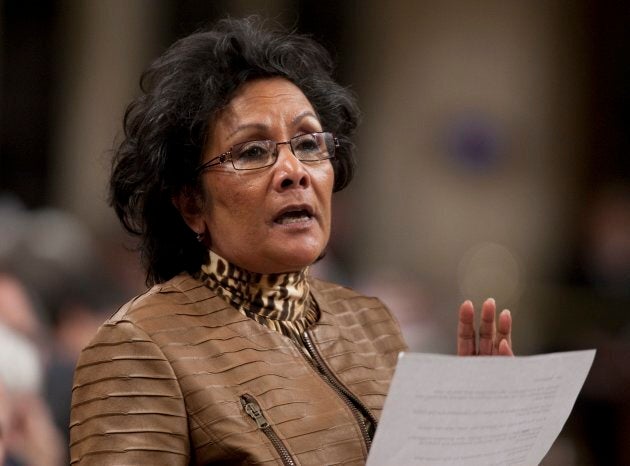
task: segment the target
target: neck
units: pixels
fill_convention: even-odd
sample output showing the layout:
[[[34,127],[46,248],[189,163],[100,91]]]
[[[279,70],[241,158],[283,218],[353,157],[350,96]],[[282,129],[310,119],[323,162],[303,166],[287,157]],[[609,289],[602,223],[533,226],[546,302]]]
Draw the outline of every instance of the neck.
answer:
[[[248,315],[257,314],[272,320],[294,320],[300,317],[309,303],[309,285],[307,279],[308,268],[295,272],[267,274],[262,274],[248,271],[233,264],[212,251],[209,251],[208,261],[201,267],[200,279],[218,295],[235,307]]]

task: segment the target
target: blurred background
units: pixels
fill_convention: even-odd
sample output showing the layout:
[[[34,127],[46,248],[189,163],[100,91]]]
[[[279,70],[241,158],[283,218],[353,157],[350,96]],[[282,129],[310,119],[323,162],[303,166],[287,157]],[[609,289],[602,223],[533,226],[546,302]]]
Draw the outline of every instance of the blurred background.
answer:
[[[453,0],[440,1],[154,0],[51,0],[47,2],[0,0],[0,433],[0,456],[7,465],[64,465],[72,373],[77,356],[102,321],[145,286],[133,241],[124,235],[107,202],[106,184],[110,155],[119,137],[124,106],[138,93],[138,79],[143,69],[176,39],[225,16],[264,15],[316,38],[336,57],[338,80],[357,94],[364,118],[356,138],[360,166],[354,182],[334,198],[334,230],[327,258],[315,267],[314,273],[380,297],[394,310],[413,351],[455,353],[456,308],[465,297],[477,303],[492,295],[502,308],[511,308],[515,325],[514,348],[520,355],[597,347],[597,359],[570,418],[543,465],[630,465],[630,229],[630,3],[609,1]]]

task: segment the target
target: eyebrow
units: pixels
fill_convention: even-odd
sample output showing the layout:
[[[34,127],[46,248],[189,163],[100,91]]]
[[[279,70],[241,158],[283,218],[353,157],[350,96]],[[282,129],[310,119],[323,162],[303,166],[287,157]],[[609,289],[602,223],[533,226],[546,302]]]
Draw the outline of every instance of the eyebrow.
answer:
[[[229,138],[241,131],[248,129],[256,129],[262,131],[269,129],[268,125],[260,123],[246,123],[236,127],[228,136]],[[310,110],[306,110],[299,114],[291,120],[290,124],[295,125],[302,120],[309,116],[315,118],[319,122],[318,118],[314,112]]]

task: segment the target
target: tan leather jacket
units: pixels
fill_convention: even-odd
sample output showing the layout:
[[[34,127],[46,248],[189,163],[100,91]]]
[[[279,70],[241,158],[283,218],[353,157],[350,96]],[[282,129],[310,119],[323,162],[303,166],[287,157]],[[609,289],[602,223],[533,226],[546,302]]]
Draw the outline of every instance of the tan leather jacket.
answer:
[[[307,331],[306,340],[312,344],[310,357],[290,339],[251,320],[228,305],[197,280],[183,274],[154,287],[122,308],[102,326],[91,344],[84,349],[77,366],[74,382],[70,431],[72,464],[91,465],[121,465],[296,464],[307,465],[364,464],[369,446],[362,418],[378,420],[399,353],[405,347],[397,324],[379,299],[363,297],[346,288],[316,280],[311,280],[311,291],[321,310],[320,321]]]

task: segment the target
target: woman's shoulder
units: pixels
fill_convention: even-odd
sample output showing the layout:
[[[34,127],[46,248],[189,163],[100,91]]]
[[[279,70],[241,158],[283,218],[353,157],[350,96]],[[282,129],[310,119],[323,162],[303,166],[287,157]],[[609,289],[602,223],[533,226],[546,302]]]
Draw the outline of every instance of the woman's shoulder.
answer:
[[[235,313],[227,311],[228,305],[213,292],[202,283],[186,273],[182,273],[165,282],[155,285],[141,294],[136,296],[123,305],[101,325],[95,338],[110,338],[114,335],[122,334],[128,337],[135,334],[153,337],[173,331],[179,328],[187,328],[196,326],[202,321],[207,324],[223,324],[229,321]]]
[[[379,354],[386,354],[397,355],[399,351],[406,349],[398,321],[387,306],[377,297],[364,295],[350,287],[317,279],[311,279],[311,291],[317,303],[321,313],[319,324],[313,331],[319,336],[320,341],[335,341],[343,334],[346,340],[353,336],[364,342],[371,341],[370,352],[376,347]]]
[[[310,281],[312,294],[322,311],[329,312],[338,316],[345,314],[353,315],[355,319],[359,314],[366,312],[372,317],[379,319],[395,321],[395,318],[386,304],[381,301],[378,297],[366,295],[347,286],[319,279],[313,278]]]
[[[187,273],[182,273],[165,282],[157,284],[131,299],[117,310],[106,322],[115,323],[121,320],[139,321],[149,317],[155,318],[163,313],[172,313],[176,308],[189,307],[193,308],[199,303],[210,299],[215,296],[213,292]]]
[[[137,343],[156,344],[160,347],[180,340],[184,341],[196,329],[204,328],[207,333],[245,318],[237,311],[232,308],[202,283],[188,274],[181,274],[165,282],[155,285],[126,303],[101,325],[86,348],[86,350],[103,346],[114,346],[118,344]]]

